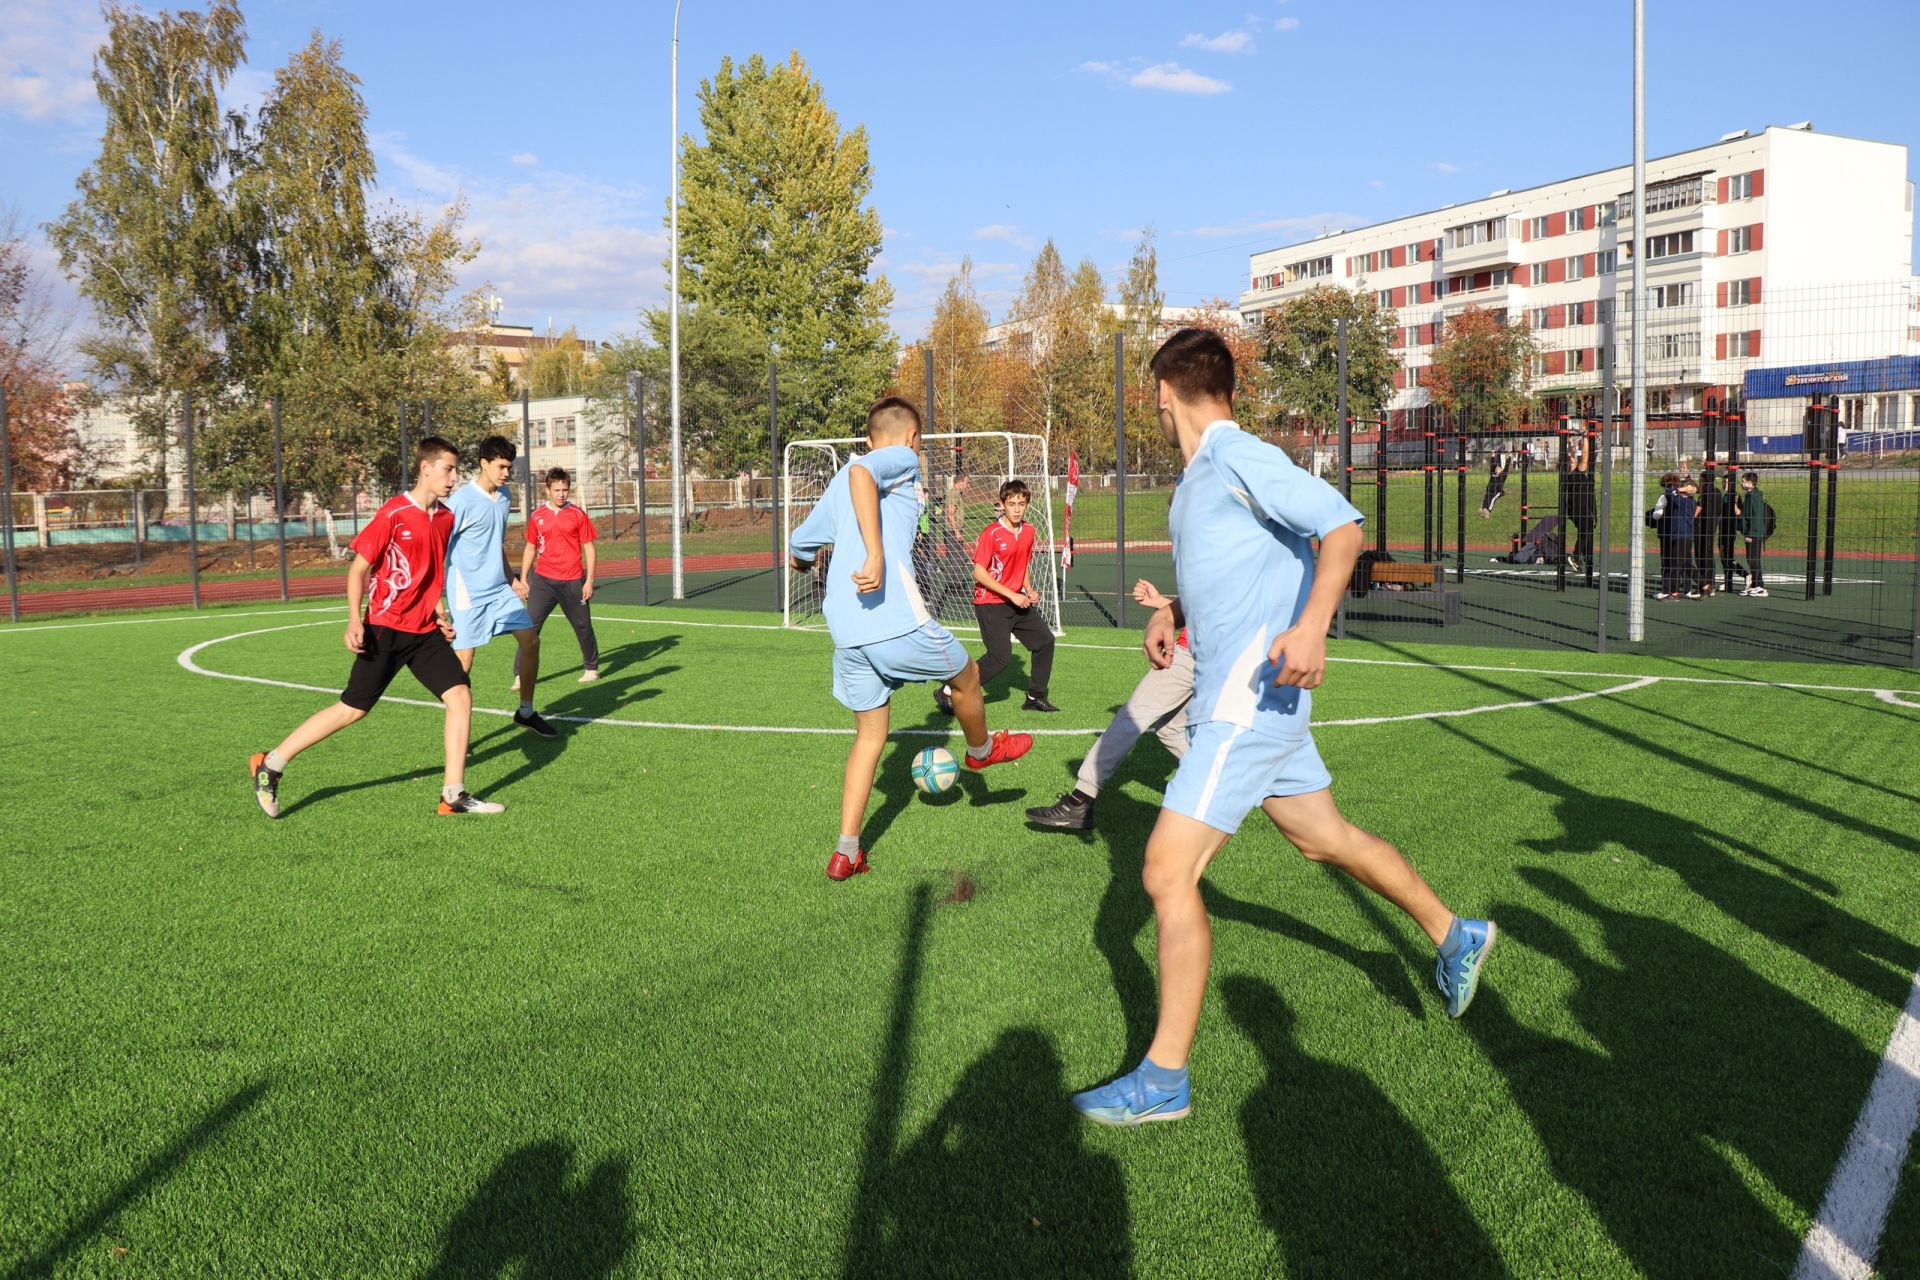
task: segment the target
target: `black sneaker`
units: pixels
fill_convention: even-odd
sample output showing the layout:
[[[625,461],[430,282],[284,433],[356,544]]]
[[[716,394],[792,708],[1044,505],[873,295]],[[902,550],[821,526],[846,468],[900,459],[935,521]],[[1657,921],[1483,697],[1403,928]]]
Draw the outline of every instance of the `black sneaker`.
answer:
[[[277,787],[282,775],[266,767],[266,753],[256,753],[250,758],[249,765],[253,779],[256,801],[269,818],[281,816],[277,797]]]
[[[1091,812],[1092,800],[1079,797],[1077,793],[1070,792],[1057,803],[1050,806],[1026,809],[1027,819],[1037,825],[1054,829],[1083,831],[1092,829]]]
[[[513,718],[514,723],[543,738],[550,739],[557,737],[557,731],[535,712],[520,713],[516,712]]]
[[[936,706],[941,712],[950,715],[954,714],[954,707],[951,695],[947,688],[943,686],[935,690],[933,695]]]
[[[1047,713],[1057,713],[1060,709],[1040,695],[1029,693],[1021,707],[1022,711],[1031,711]]]

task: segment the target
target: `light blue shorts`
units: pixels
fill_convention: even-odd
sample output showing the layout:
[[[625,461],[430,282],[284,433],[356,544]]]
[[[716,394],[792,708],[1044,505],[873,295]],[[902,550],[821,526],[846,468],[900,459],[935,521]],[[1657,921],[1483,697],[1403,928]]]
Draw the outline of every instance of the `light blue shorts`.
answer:
[[[1303,795],[1330,787],[1332,781],[1310,733],[1284,739],[1261,734],[1222,720],[1188,726],[1189,749],[1164,795],[1162,806],[1232,835],[1248,813],[1269,797]]]
[[[532,627],[531,616],[509,585],[476,599],[471,607],[451,609],[456,631],[452,646],[456,650],[476,649],[488,643],[492,638]]]
[[[836,699],[855,712],[872,710],[888,703],[894,691],[906,684],[933,680],[946,681],[964,670],[969,660],[965,649],[951,633],[931,620],[911,632],[866,646],[835,648],[833,659],[833,692]]]

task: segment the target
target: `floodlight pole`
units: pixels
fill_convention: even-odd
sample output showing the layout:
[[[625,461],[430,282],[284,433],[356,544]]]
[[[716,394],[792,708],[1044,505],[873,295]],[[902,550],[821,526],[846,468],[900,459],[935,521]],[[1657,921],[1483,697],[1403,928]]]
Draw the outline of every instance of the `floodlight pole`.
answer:
[[[17,576],[14,548],[14,518],[7,393],[4,384],[0,384],[0,501],[4,502],[3,510],[5,523],[0,533],[4,540],[0,547],[0,554],[4,555],[5,580],[8,594],[10,621],[17,623],[20,619]]]
[[[672,569],[671,596],[675,601],[685,599],[683,548],[683,508],[684,470],[682,457],[679,324],[680,314],[679,286],[680,254],[678,226],[679,188],[678,68],[679,26],[681,0],[675,0],[672,48],[671,101],[670,294],[670,462],[672,473],[671,505],[672,517],[671,547]]]
[[[1646,626],[1646,552],[1643,522],[1639,515],[1646,507],[1647,469],[1646,462],[1647,432],[1645,373],[1642,335],[1644,304],[1643,292],[1645,249],[1645,143],[1644,0],[1633,0],[1633,155],[1631,303],[1634,309],[1630,330],[1630,389],[1631,399],[1630,442],[1630,531],[1628,589],[1628,641],[1644,643]]]

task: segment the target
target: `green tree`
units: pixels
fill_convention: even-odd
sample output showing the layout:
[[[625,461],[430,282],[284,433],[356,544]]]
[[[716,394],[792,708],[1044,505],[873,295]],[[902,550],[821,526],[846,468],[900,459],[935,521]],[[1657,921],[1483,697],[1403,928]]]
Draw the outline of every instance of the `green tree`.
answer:
[[[770,458],[768,438],[768,359],[758,331],[747,320],[701,307],[683,316],[681,327],[681,395],[683,444],[689,465],[716,475],[732,475],[742,469],[766,471]],[[652,343],[635,349],[630,367],[638,369],[649,382],[648,454],[665,463],[670,428],[668,403],[670,380],[667,309],[646,312]],[[817,427],[807,431],[790,413],[790,389],[798,380],[783,363],[779,371],[782,439],[823,434]],[[854,426],[864,429],[864,406],[859,424],[843,424],[841,434],[855,434]]]
[[[989,315],[980,302],[972,280],[972,261],[967,255],[937,301],[925,341],[934,352],[935,422],[938,431],[991,431],[1003,429],[1003,411],[997,389],[997,359],[986,347]],[[902,385],[917,404],[924,396],[922,345],[914,344],[903,362]]]
[[[224,193],[234,155],[217,96],[244,57],[246,28],[236,0],[211,0],[205,13],[163,11],[152,16],[114,0],[102,6],[108,37],[95,58],[93,77],[106,118],[98,157],[77,179],[78,197],[46,231],[65,271],[92,305],[101,330],[79,345],[99,379],[135,394],[134,422],[164,484],[165,458],[181,392],[219,388],[228,329],[236,308],[236,269],[230,213]]]
[[[527,361],[522,375],[533,398],[546,398],[581,395],[586,392],[589,380],[588,363],[583,347],[575,329],[570,326],[562,335],[538,340]]]
[[[879,215],[865,204],[873,181],[864,126],[845,132],[799,54],[771,67],[759,54],[738,65],[728,58],[698,92],[704,142],[682,139],[682,292],[713,341],[734,346],[748,333],[781,364],[784,420],[793,434],[848,434],[887,382],[895,354],[886,316],[893,294],[885,278],[870,275],[883,243]]]
[[[1165,299],[1157,274],[1156,230],[1151,224],[1142,230],[1119,291],[1124,335],[1126,418],[1130,459],[1164,461],[1165,443],[1159,427],[1150,374],[1150,362],[1160,342]]]
[[[1263,315],[1257,333],[1258,357],[1270,375],[1272,392],[1294,429],[1307,435],[1318,450],[1338,431],[1338,326],[1341,319],[1347,320],[1348,364],[1348,412],[1356,421],[1378,419],[1394,393],[1395,373],[1402,367],[1390,344],[1399,317],[1390,309],[1381,308],[1375,295],[1323,284],[1291,299]]]
[[[1529,324],[1523,319],[1511,323],[1482,307],[1470,306],[1449,321],[1434,348],[1427,386],[1433,401],[1471,430],[1499,429],[1516,422],[1531,400],[1532,363],[1539,346]]]

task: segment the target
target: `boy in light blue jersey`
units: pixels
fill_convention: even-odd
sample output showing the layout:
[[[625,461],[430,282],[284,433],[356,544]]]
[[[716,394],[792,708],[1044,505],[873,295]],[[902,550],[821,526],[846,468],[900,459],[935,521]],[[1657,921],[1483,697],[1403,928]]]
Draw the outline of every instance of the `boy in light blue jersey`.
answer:
[[[918,409],[901,397],[886,397],[873,406],[866,421],[870,451],[841,468],[789,542],[790,563],[796,571],[822,573],[825,579],[824,613],[836,646],[833,659],[833,696],[854,713],[855,735],[844,777],[839,841],[826,869],[829,877],[840,881],[870,869],[860,842],[860,831],[878,763],[888,735],[890,700],[894,690],[908,683],[939,681],[952,686],[954,709],[968,744],[964,762],[974,770],[1021,757],[1032,747],[1031,735],[987,732],[977,667],[957,640],[932,618],[915,583],[912,550],[921,510]],[[822,548],[834,548],[822,565]]]
[[[1185,625],[1194,665],[1194,693],[1187,710],[1188,745],[1147,845],[1143,878],[1157,915],[1161,1005],[1156,1033],[1145,1059],[1125,1076],[1072,1099],[1088,1118],[1117,1126],[1180,1118],[1191,1111],[1187,1064],[1210,968],[1211,938],[1199,882],[1207,866],[1252,809],[1259,807],[1307,858],[1336,866],[1407,912],[1440,948],[1436,980],[1452,1017],[1465,1012],[1497,933],[1490,922],[1456,918],[1394,846],[1348,823],[1331,799],[1331,779],[1308,729],[1312,689],[1320,685],[1326,662],[1326,633],[1359,554],[1361,515],[1334,488],[1296,467],[1280,450],[1241,431],[1230,417],[1235,374],[1231,352],[1217,333],[1187,328],[1169,338],[1151,362],[1162,430],[1187,460],[1169,513],[1178,593],[1146,626],[1145,653],[1157,669],[1171,664],[1177,631]]]
[[[455,492],[447,504],[455,520],[448,551],[446,591],[455,627],[453,646],[464,670],[471,672],[475,650],[497,636],[512,633],[519,646],[515,670],[521,674],[521,700],[513,722],[545,738],[557,737],[555,730],[533,710],[531,695],[538,673],[539,637],[524,603],[528,588],[519,578],[509,579],[504,540],[512,501],[504,486],[516,454],[515,445],[504,436],[488,436],[480,448],[480,463],[473,481]]]

